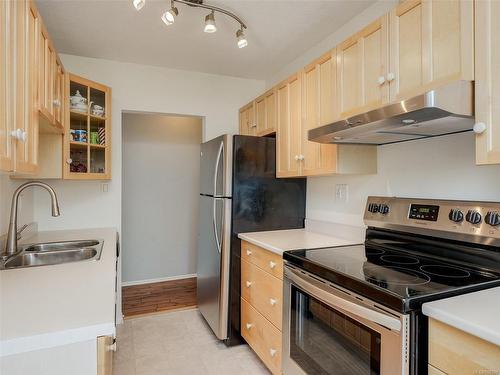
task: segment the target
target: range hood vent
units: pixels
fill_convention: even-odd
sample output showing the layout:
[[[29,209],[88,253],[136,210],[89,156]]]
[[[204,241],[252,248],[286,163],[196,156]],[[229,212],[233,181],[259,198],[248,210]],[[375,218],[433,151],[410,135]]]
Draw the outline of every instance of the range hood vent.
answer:
[[[472,130],[474,123],[474,88],[472,81],[457,81],[450,84],[409,99],[323,126],[308,131],[308,140],[323,143],[348,144],[363,144],[380,145],[438,136]]]

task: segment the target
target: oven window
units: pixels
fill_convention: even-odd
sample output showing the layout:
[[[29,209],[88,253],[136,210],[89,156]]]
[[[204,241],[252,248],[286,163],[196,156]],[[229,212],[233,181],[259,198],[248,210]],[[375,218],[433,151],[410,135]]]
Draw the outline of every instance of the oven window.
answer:
[[[292,285],[290,337],[290,356],[307,374],[364,375],[380,374],[381,344],[381,338],[380,334],[325,304],[306,294]]]

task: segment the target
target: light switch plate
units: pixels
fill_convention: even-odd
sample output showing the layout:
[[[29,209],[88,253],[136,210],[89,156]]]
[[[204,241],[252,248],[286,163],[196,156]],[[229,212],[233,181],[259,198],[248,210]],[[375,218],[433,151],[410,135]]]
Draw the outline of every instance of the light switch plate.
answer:
[[[107,193],[109,190],[109,184],[107,183],[102,183],[101,186],[101,190],[103,193]]]
[[[348,185],[346,184],[336,184],[335,187],[335,198],[337,202],[340,202],[347,203],[348,199]]]

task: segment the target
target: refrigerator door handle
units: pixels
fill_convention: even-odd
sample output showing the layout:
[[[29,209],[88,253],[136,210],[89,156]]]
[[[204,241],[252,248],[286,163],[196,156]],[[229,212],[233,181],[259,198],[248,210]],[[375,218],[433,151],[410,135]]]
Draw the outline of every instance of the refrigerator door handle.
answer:
[[[214,198],[213,201],[213,227],[215,238],[216,244],[219,254],[221,254],[222,250],[222,246],[221,242],[219,238],[219,231],[217,223],[216,210],[218,201],[222,201],[222,198]]]
[[[219,168],[220,160],[224,152],[224,141],[222,141],[219,148],[217,156],[215,165],[214,178],[214,197],[219,197],[219,195],[217,193],[217,180]]]

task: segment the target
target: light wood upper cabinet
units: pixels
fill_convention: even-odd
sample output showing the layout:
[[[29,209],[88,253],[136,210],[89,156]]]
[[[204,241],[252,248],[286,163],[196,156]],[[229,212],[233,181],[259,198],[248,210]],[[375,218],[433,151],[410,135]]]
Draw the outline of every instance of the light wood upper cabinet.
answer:
[[[498,21],[500,14],[500,2],[489,0],[475,1],[475,48],[476,67],[475,92],[475,110],[477,123],[484,123],[484,131],[476,135],[476,164],[500,164],[500,83],[498,75],[500,74],[500,25]]]
[[[474,21],[473,2],[469,0],[408,0],[391,11],[390,16],[390,68],[386,78],[390,83],[390,101],[398,101],[414,96],[443,84],[458,80],[474,80]]]
[[[240,109],[240,135],[256,135],[257,131],[257,125],[255,121],[254,103],[253,101]]]
[[[277,97],[277,173],[277,177],[294,177],[300,175],[300,162],[301,132],[301,109],[302,79],[301,74],[297,73],[292,76],[278,85],[276,93]]]
[[[277,108],[275,89],[271,89],[264,94],[260,96],[254,101],[255,117],[255,135],[259,136],[263,136],[268,135],[276,131],[276,106]]]
[[[336,97],[336,59],[335,50],[329,52],[306,67],[303,72],[303,80],[302,109],[303,113],[301,137],[301,175],[308,175],[335,173],[336,170],[336,145],[321,144],[316,142],[312,142],[308,140],[308,130],[333,122],[337,117],[335,101]]]
[[[13,121],[10,116],[12,115],[11,106],[13,89],[12,88],[12,79],[13,75],[12,70],[14,66],[12,63],[12,48],[13,44],[10,41],[12,37],[11,26],[11,15],[13,6],[12,2],[2,1],[0,4],[0,110],[0,170],[7,171],[11,171],[14,169],[13,158],[13,147],[11,135]]]
[[[342,43],[337,48],[337,103],[341,118],[349,117],[379,107],[388,101],[388,87],[386,80],[388,65],[388,16],[384,16],[374,22]]]

